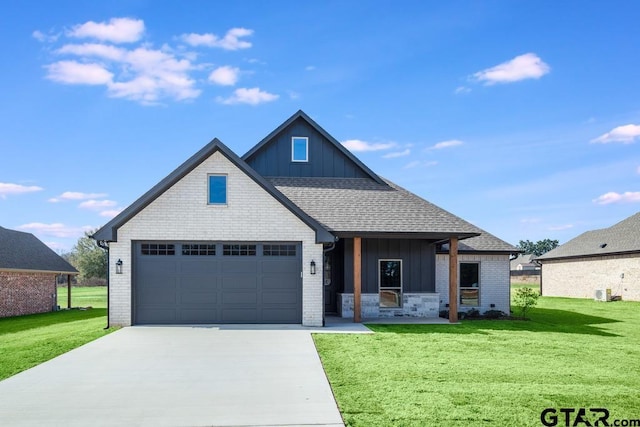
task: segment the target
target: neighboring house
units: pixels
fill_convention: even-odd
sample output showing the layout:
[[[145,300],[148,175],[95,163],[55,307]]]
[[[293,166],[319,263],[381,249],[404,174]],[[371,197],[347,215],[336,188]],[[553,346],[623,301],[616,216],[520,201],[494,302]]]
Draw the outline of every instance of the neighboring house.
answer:
[[[56,276],[60,274],[69,275],[77,275],[78,271],[32,234],[12,230],[0,227],[0,317],[6,317],[54,311],[57,305],[56,296]]]
[[[359,319],[363,317],[423,316],[434,317],[452,301],[452,308],[509,311],[509,255],[518,249],[375,174],[304,113],[300,110],[240,158],[216,138],[98,231],[92,237],[109,247],[110,292],[110,323],[120,325],[166,323],[299,323],[310,326],[321,326],[327,313]],[[456,320],[457,310],[451,310],[451,320]],[[442,244],[452,242],[451,249]]]
[[[611,289],[612,296],[618,296],[625,300],[640,301],[640,211],[634,215],[608,228],[586,232],[536,259],[542,263],[542,295],[587,298],[601,297],[606,294],[606,289]]]
[[[536,270],[540,269],[539,265],[532,261],[534,257],[535,259],[535,255],[531,254],[518,254],[518,256],[510,261],[510,267],[511,271]]]

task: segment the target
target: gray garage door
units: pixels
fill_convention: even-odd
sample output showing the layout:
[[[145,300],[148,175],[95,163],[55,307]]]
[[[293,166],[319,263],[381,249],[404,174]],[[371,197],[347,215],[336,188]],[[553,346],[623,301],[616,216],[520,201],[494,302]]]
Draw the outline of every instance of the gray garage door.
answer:
[[[140,242],[134,244],[134,256],[133,315],[135,324],[249,323],[302,323],[302,309],[301,248],[299,243],[285,242],[244,243],[196,242]]]

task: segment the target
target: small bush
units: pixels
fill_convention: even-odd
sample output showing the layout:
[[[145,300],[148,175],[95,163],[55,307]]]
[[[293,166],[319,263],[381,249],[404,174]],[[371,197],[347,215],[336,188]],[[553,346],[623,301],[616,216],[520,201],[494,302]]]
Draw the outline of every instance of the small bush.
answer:
[[[489,319],[499,319],[507,316],[505,313],[499,310],[488,310],[483,314],[484,318]]]
[[[530,308],[536,307],[539,296],[539,293],[533,289],[528,287],[524,287],[516,290],[516,293],[514,299],[514,303],[519,306],[521,311],[522,317],[526,319],[526,315]]]
[[[473,308],[469,310],[466,313],[464,317],[467,318],[472,319],[476,319],[481,317],[479,310]]]

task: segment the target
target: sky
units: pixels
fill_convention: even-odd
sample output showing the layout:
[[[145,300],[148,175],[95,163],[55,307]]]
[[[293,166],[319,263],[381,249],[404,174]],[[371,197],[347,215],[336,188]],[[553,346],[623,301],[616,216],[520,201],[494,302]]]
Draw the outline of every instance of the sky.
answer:
[[[57,252],[69,251],[83,233],[103,225],[215,137],[241,156],[300,108],[378,174],[507,241],[556,239],[563,243],[588,230],[611,226],[640,210],[640,2],[634,1],[353,1],[296,2],[292,1],[177,2],[141,0],[99,2],[10,0],[0,3],[0,51],[4,57],[0,72],[0,226],[33,233]]]

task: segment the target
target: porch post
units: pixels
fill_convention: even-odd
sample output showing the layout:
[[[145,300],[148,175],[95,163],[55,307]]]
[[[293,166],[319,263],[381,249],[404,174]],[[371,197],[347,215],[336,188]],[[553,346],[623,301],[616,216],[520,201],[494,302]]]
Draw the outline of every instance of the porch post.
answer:
[[[353,242],[353,259],[354,272],[353,270],[354,278],[354,323],[361,323],[361,237],[354,237]]]
[[[71,308],[71,276],[69,273],[67,276],[67,308]]]
[[[449,322],[454,323],[458,322],[458,265],[458,237],[451,237],[449,244]]]

